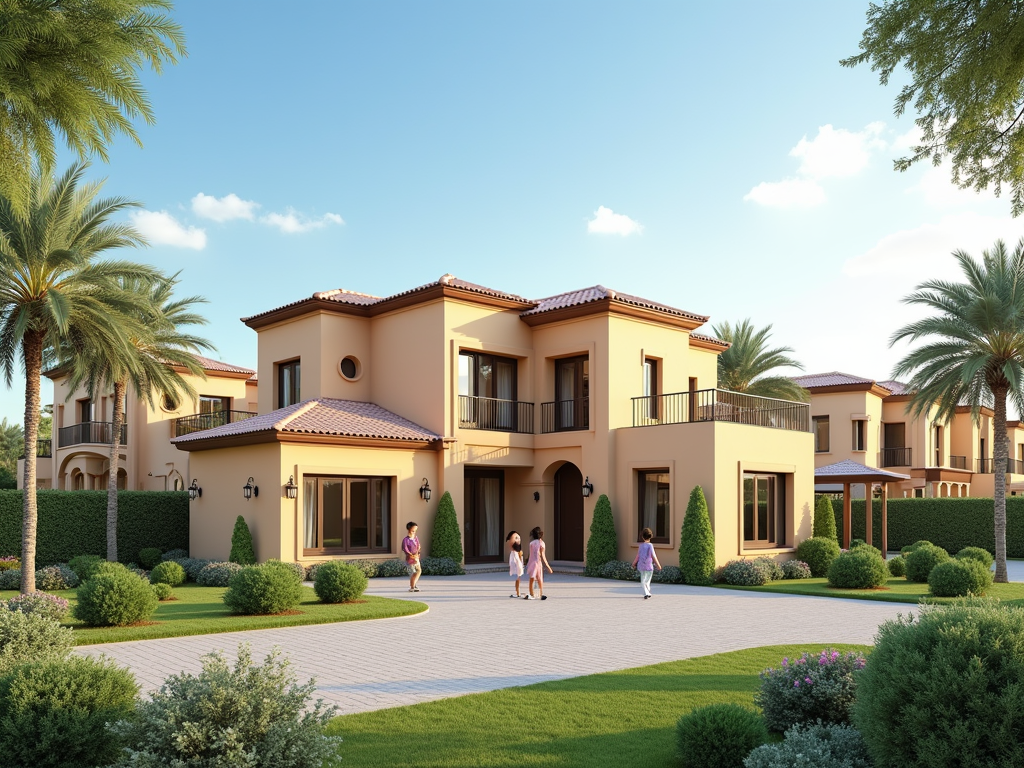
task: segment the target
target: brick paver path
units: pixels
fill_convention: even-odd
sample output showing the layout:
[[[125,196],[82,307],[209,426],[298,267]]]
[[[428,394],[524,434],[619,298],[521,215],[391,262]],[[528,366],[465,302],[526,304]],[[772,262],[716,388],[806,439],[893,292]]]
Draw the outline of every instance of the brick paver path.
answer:
[[[103,653],[132,669],[145,690],[155,688],[171,673],[199,671],[201,655],[220,648],[232,658],[239,642],[249,642],[258,660],[277,644],[292,660],[300,680],[316,677],[320,696],[337,705],[343,713],[358,712],[770,644],[801,643],[871,643],[879,622],[913,609],[913,605],[725,590],[654,584],[655,598],[642,601],[639,584],[556,574],[546,581],[548,601],[509,600],[509,581],[502,573],[450,578],[424,578],[417,598],[431,606],[427,613],[401,619],[365,621],[87,646],[81,652],[94,655]],[[370,594],[409,598],[406,580],[372,579]]]

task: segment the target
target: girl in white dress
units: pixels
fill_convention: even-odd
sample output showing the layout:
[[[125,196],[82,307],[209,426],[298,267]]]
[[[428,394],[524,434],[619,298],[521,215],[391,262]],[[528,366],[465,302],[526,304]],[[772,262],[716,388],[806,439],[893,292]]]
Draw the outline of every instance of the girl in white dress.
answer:
[[[520,579],[524,571],[522,552],[521,538],[517,531],[512,530],[507,536],[506,539],[509,551],[509,574],[514,580],[515,593],[510,594],[510,598],[520,598]]]

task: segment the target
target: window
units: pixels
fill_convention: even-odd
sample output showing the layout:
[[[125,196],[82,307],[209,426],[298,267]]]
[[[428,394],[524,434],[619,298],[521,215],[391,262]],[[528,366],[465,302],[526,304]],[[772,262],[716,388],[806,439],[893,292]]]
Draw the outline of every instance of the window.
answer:
[[[391,552],[391,533],[390,478],[370,477],[363,478],[314,476],[303,477],[303,529],[304,549],[306,553],[342,554],[354,552]]]
[[[933,466],[942,466],[943,462],[942,461],[943,452],[942,448],[943,438],[941,426],[933,426],[933,444],[934,462]],[[985,456],[983,452],[980,457],[984,460]],[[984,448],[983,443],[980,448]]]
[[[646,527],[651,529],[654,535],[652,541],[665,544],[669,543],[670,510],[670,477],[667,469],[658,469],[638,472],[638,517],[637,540],[640,541],[640,531]]]
[[[643,397],[648,398],[647,405],[648,417],[652,419],[657,419],[659,410],[658,405],[658,360],[651,358],[645,358],[643,366]]]
[[[339,365],[339,369],[342,376],[347,380],[357,380],[361,374],[361,366],[357,358],[350,356],[346,356],[341,361]]]
[[[167,411],[176,411],[180,404],[176,395],[169,393],[163,394],[162,403],[163,409]]]
[[[693,421],[697,421],[696,417],[698,410],[698,398],[697,394],[698,388],[698,381],[697,377],[689,377],[688,387],[689,395],[688,400],[689,414],[686,420]]]
[[[743,532],[745,546],[752,547],[784,546],[786,542],[786,532],[785,475],[765,474],[743,474]]]
[[[830,452],[830,425],[829,416],[816,416],[812,417],[815,440],[815,452]]]
[[[866,451],[866,421],[862,420],[855,420],[852,422],[853,428],[853,444],[852,449],[855,451]]]
[[[460,425],[466,428],[487,429],[506,431],[514,431],[518,428],[517,393],[517,359],[474,352],[460,352],[459,360]]]
[[[290,362],[278,364],[278,409],[300,402],[300,360]]]
[[[923,498],[924,496],[924,489],[920,488],[916,488],[915,490],[914,488],[914,497],[917,498]]]
[[[80,423],[85,423],[94,421],[95,411],[95,402],[91,399],[84,399],[79,401],[79,405]]]
[[[587,429],[589,425],[589,358],[584,356],[555,360],[555,430]]]

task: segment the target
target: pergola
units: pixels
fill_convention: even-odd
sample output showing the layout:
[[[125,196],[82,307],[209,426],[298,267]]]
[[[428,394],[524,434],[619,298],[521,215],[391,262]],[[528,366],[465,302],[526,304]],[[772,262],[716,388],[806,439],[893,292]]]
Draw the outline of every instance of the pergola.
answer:
[[[884,556],[887,551],[887,483],[897,481],[907,480],[910,476],[875,468],[871,468],[850,460],[846,460],[815,469],[815,484],[834,483],[842,483],[844,495],[843,504],[843,548],[848,550],[851,540],[851,485],[863,484],[865,488],[866,542],[872,545],[872,489],[875,484],[881,484],[881,511],[882,519],[880,548]]]

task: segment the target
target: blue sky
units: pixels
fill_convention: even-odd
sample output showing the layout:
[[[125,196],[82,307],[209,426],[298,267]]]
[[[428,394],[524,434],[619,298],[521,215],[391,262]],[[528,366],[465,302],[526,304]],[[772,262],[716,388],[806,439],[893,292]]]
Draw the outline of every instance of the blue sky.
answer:
[[[886,379],[901,350],[888,349],[888,334],[911,316],[898,300],[922,279],[951,275],[953,248],[979,253],[999,236],[1015,242],[1024,232],[1024,222],[1011,220],[1007,200],[953,189],[943,168],[920,167],[899,175],[891,166],[911,140],[912,118],[891,115],[898,84],[883,89],[869,68],[845,69],[837,61],[857,51],[868,2],[562,3],[216,3],[186,0],[174,11],[188,38],[189,57],[160,76],[145,75],[158,123],[140,128],[144,149],[122,139],[91,174],[108,179],[105,192],[139,199],[146,207],[136,220],[153,246],[127,255],[182,274],[183,292],[204,294],[217,358],[255,368],[257,336],[237,319],[337,286],[385,296],[446,274],[535,298],[597,283],[724,320],[775,324],[775,341],[790,345],[809,373],[835,369]],[[0,414],[21,421],[24,381],[0,395]]]

